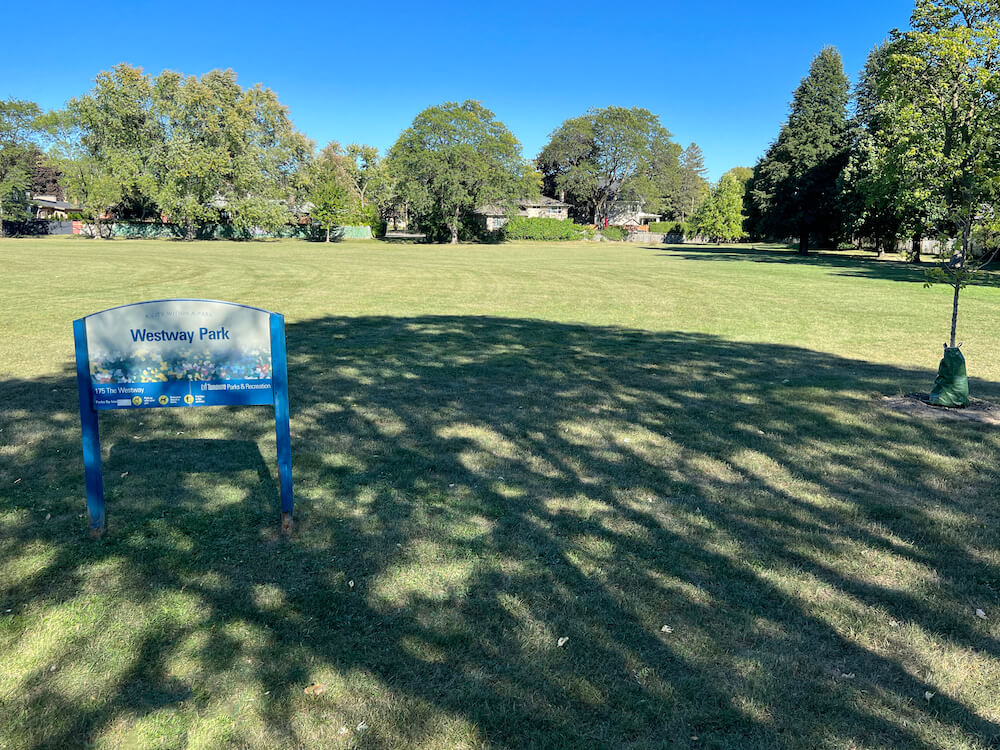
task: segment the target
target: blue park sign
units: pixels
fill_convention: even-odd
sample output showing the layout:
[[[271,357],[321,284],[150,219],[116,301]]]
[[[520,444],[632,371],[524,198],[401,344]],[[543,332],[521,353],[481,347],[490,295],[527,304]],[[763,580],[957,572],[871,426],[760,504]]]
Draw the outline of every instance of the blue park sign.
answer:
[[[170,299],[134,303],[98,312],[74,321],[77,378],[81,419],[87,502],[92,535],[104,533],[105,509],[97,412],[112,409],[158,408],[236,405],[274,405],[283,531],[291,532],[293,505],[286,350],[283,315],[253,307],[214,300]]]

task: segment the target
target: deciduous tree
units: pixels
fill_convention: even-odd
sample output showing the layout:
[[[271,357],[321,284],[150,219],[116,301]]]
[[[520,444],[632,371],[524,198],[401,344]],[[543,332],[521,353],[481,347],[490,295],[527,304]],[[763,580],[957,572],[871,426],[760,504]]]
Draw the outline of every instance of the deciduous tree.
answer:
[[[657,116],[645,109],[613,107],[591,110],[585,116],[568,119],[555,131],[536,161],[547,189],[586,210],[596,224],[606,216],[609,204],[618,199],[643,201],[648,210],[658,211],[671,206],[676,199],[680,181],[679,156],[681,150]]]
[[[723,175],[718,184],[712,189],[694,217],[694,221],[698,234],[714,239],[718,242],[734,242],[744,237],[744,223],[746,218],[743,208],[746,183],[749,177],[747,168],[736,168]]]
[[[390,151],[391,169],[398,182],[401,195],[418,217],[422,227],[433,231],[434,225],[443,227],[451,243],[458,243],[460,225],[464,216],[480,205],[513,202],[527,189],[529,168],[522,157],[520,144],[503,123],[497,120],[492,112],[476,101],[466,101],[460,104],[451,102],[423,110],[401,135]]]
[[[893,105],[889,110],[893,119],[887,125],[910,160],[918,164],[926,190],[920,195],[930,207],[929,215],[936,220],[939,236],[957,238],[951,258],[931,274],[931,281],[945,280],[954,288],[950,340],[951,349],[956,345],[959,293],[977,269],[971,239],[976,228],[994,220],[1000,189],[1000,4],[995,0],[917,0],[911,19],[911,32],[893,32],[893,50],[886,64],[880,91]]]
[[[27,218],[27,201],[38,153],[33,140],[36,129],[36,121],[40,114],[40,108],[33,102],[12,99],[0,100],[0,237],[4,236],[3,222],[5,218],[20,220]]]

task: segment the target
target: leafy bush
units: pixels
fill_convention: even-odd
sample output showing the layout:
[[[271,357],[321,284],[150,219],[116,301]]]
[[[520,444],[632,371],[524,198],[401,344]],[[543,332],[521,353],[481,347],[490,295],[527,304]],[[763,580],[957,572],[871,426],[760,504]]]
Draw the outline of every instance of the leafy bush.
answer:
[[[611,226],[604,229],[602,233],[606,239],[616,241],[621,241],[625,239],[627,235],[626,231],[622,227]]]
[[[501,230],[507,239],[556,241],[577,239],[581,237],[581,228],[568,219],[563,220],[551,218],[514,216],[510,219]]]
[[[648,231],[652,232],[690,237],[696,234],[694,227],[688,222],[673,221],[675,222],[650,222]]]

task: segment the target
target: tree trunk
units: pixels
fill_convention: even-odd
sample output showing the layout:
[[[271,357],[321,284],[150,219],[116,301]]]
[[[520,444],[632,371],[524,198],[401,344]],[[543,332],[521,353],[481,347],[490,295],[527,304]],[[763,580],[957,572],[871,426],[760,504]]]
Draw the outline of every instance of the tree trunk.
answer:
[[[809,233],[808,229],[803,229],[800,234],[798,254],[803,255],[807,255],[809,250]]]
[[[326,228],[326,238],[325,240],[328,244],[330,241],[331,231],[331,227],[329,224]]]
[[[193,241],[195,238],[195,231],[194,224],[189,220],[185,222],[185,241]]]
[[[960,275],[954,281],[953,308],[950,335],[950,345],[953,349],[956,344],[957,323],[959,300],[962,279]],[[962,226],[961,247],[961,256],[958,260],[956,267],[964,271],[965,267],[968,262],[968,255],[972,220],[971,218],[963,222]]]
[[[954,348],[956,343],[957,323],[959,300],[960,284],[954,284],[953,307],[950,334],[950,347]]]
[[[911,250],[911,256],[910,261],[915,264],[921,264],[921,244],[922,238],[920,234],[915,234],[912,239]]]
[[[876,238],[875,243],[876,257],[879,259],[883,258],[885,252],[883,244],[880,239]]]
[[[2,200],[0,200],[0,238],[6,237],[5,236],[3,225],[3,217]]]
[[[454,216],[453,223],[449,226],[451,234],[450,244],[458,244],[458,235],[460,211],[459,207],[454,208]]]

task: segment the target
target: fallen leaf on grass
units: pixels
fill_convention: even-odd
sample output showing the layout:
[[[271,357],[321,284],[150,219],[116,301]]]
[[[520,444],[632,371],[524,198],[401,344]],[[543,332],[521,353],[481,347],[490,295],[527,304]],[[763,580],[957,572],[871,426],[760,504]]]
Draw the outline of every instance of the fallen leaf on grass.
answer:
[[[932,698],[936,695],[936,693],[929,691],[925,691],[924,693],[924,697],[927,702],[930,702]]]
[[[348,583],[349,588],[353,589],[355,586],[355,582],[352,580],[351,579]]]
[[[321,683],[312,683],[304,689],[304,693],[308,695],[312,695],[317,696],[321,695],[326,692],[326,686]]]
[[[120,476],[121,478],[125,478],[130,473],[127,471],[123,472],[122,472]]]
[[[363,732],[367,730],[368,729],[368,725],[365,721],[361,721],[356,727],[356,731],[359,732]]]
[[[51,514],[49,513],[47,513],[45,517],[45,521],[47,521],[51,519]]]
[[[562,647],[569,641],[568,637],[564,636],[558,639],[557,643],[557,647],[561,648]]]
[[[668,634],[673,632],[673,628],[671,626],[667,625],[663,625],[660,630],[664,633]]]
[[[983,609],[976,609],[975,612],[976,616],[980,618],[981,619],[986,620],[987,616]]]
[[[22,478],[18,478],[12,483],[15,484],[15,485],[18,484],[22,481]]]
[[[841,673],[841,678],[846,679],[855,679],[855,673],[851,672],[853,673]]]

